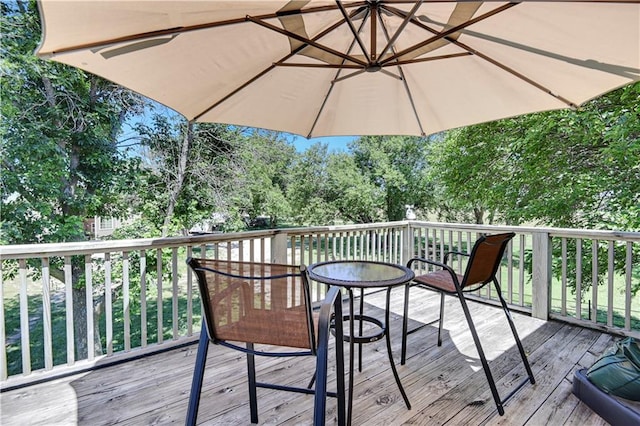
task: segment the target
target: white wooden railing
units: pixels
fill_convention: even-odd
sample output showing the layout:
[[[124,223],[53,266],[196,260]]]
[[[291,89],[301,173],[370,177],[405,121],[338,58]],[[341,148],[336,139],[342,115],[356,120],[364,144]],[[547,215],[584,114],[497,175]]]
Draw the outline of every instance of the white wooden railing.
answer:
[[[4,279],[0,286],[0,382],[4,389],[58,375],[111,363],[193,342],[200,328],[200,303],[193,276],[184,261],[190,256],[304,264],[336,259],[370,259],[405,264],[412,256],[423,256],[442,261],[445,252],[452,250],[468,252],[481,233],[515,232],[516,236],[509,246],[499,274],[503,295],[513,309],[544,319],[558,319],[623,335],[640,336],[640,294],[632,297],[632,288],[639,285],[640,233],[544,228],[534,228],[404,221],[389,223],[286,229],[172,238],[6,246],[0,247],[0,266],[4,274],[15,272],[13,280]],[[73,268],[79,264],[82,280],[78,283],[86,303],[95,309],[86,314],[73,311]],[[98,348],[89,345],[86,357],[77,360],[74,321],[86,328],[87,342],[98,341]],[[471,296],[488,303],[496,303],[495,291],[488,286]],[[453,256],[451,265],[462,273],[465,266],[464,256]],[[319,286],[314,289],[314,299],[321,298],[325,290]],[[55,279],[52,268],[61,268],[62,280]]]

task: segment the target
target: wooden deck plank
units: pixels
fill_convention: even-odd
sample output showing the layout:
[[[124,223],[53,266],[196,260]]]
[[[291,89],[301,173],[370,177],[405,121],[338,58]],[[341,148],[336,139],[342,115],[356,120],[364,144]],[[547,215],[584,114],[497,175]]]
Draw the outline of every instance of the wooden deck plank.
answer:
[[[412,410],[407,410],[397,388],[389,367],[384,340],[363,346],[363,372],[355,372],[353,425],[454,424],[564,425],[607,424],[571,394],[571,380],[575,369],[589,366],[614,340],[611,336],[556,322],[544,322],[514,313],[514,319],[538,382],[535,386],[527,384],[507,403],[505,417],[498,416],[458,301],[454,298],[446,297],[443,345],[436,346],[437,323],[408,336],[408,364],[399,366],[403,291],[393,291],[390,326],[393,352],[403,384],[413,405]],[[2,393],[0,399],[1,425],[112,425],[183,424],[186,410],[197,347],[194,345],[126,363]],[[249,414],[245,358],[242,353],[211,345],[201,400],[198,423],[216,425],[249,425]],[[491,306],[469,303],[501,395],[505,393],[525,374],[501,310]],[[313,396],[258,389],[260,424],[296,425],[312,424]],[[257,364],[259,380],[306,384],[313,367],[313,359],[260,359]],[[410,316],[412,324],[431,321],[438,316],[439,296],[432,292],[412,288]],[[367,312],[378,317],[383,312],[385,293],[366,295]],[[328,398],[327,424],[334,424],[336,406],[334,398]],[[329,389],[335,389],[335,365],[330,356]]]

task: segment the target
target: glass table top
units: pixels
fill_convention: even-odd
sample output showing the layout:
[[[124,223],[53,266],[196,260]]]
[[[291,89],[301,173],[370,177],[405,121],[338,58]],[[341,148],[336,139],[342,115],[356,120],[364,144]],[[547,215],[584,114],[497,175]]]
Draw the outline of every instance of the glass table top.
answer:
[[[382,287],[403,284],[414,278],[414,272],[404,266],[385,262],[363,261],[331,261],[315,264],[309,266],[309,276],[314,280],[328,284],[356,287]]]

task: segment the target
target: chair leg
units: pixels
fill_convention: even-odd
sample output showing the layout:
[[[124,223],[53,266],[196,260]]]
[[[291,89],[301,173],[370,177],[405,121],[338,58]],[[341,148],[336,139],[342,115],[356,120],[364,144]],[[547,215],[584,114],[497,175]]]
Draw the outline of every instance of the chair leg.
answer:
[[[346,398],[345,383],[344,354],[343,323],[336,323],[335,329],[336,331],[335,341],[336,363],[337,400],[338,426],[345,426],[346,422],[346,408],[345,404]],[[342,318],[342,301],[340,297],[336,301],[334,311],[336,318]]]
[[[441,346],[442,345],[442,341],[441,337],[443,325],[444,307],[444,300],[445,294],[442,292],[440,292],[440,306],[439,321],[438,333],[437,346]]]
[[[529,378],[530,384],[535,384],[535,379],[522,344],[518,334],[510,312],[501,292],[501,289],[497,281],[494,278],[494,284],[496,288],[503,310],[506,316],[510,327],[514,337],[521,357]]]
[[[467,305],[465,298],[461,291],[458,291],[458,296],[460,300],[464,314],[468,324],[475,344],[489,385],[491,390],[492,395],[496,405],[498,412],[501,416],[504,415],[504,409],[491,372],[485,355]]]
[[[198,347],[195,366],[189,400],[188,407],[187,416],[185,424],[188,426],[192,426],[196,424],[197,417],[205,368],[209,345],[209,340],[206,327],[204,320],[202,323],[201,334]]]
[[[405,287],[404,300],[403,325],[402,331],[401,354],[401,365],[405,365],[406,359],[407,344],[408,326],[408,315],[409,299],[410,285],[406,283]]]
[[[252,353],[247,353],[248,386],[249,386],[250,411],[251,423],[257,424],[258,422],[257,392],[256,378],[255,363],[255,355]],[[253,351],[254,347],[253,343],[247,343],[247,350]]]

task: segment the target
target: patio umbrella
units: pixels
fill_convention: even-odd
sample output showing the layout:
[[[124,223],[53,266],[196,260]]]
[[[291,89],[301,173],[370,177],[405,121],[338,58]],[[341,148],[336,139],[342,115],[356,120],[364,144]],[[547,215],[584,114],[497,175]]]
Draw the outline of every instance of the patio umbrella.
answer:
[[[560,1],[482,2],[375,0],[309,1],[91,1],[40,0],[44,38],[36,54],[80,68],[120,84],[176,110],[190,120],[226,123],[284,131],[309,137],[332,135],[425,135],[452,128],[533,112],[575,107],[603,93],[640,79],[640,3],[636,1]]]

